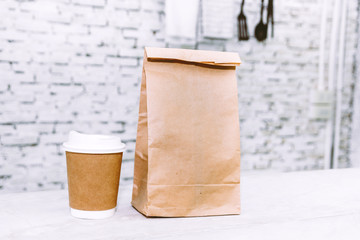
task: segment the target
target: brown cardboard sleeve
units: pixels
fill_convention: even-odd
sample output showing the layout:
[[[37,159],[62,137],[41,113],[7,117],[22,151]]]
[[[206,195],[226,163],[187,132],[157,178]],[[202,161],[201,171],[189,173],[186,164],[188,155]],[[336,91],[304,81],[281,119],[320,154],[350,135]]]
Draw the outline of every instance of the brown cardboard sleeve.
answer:
[[[70,207],[74,209],[90,211],[98,211],[111,209],[116,207],[122,158],[123,153],[101,154],[92,154],[80,153],[66,152],[69,196]]]

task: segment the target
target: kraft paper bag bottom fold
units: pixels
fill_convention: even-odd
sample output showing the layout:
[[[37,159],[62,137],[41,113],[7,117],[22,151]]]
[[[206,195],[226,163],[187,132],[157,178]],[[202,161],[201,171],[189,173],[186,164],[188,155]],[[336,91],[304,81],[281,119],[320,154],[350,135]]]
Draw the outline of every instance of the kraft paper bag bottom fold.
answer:
[[[144,206],[146,205],[135,201],[132,202],[132,206],[138,211],[148,217],[188,217],[205,216],[228,215],[240,214],[241,211],[240,206],[240,189],[239,184],[220,184],[218,185],[180,186],[168,186],[164,185],[160,186],[151,186],[150,188],[153,195],[150,199],[151,205]],[[224,204],[223,196],[236,196],[225,204]]]

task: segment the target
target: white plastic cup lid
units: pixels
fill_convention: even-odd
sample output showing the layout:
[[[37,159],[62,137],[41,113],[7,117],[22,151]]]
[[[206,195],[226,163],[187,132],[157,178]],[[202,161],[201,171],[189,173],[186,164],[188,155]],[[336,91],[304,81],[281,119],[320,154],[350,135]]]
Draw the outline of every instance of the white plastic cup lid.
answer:
[[[115,136],[103,135],[88,134],[84,134],[74,131],[70,131],[68,141],[63,144],[63,149],[68,152],[83,153],[103,154],[124,152],[126,145],[122,143],[120,137]]]

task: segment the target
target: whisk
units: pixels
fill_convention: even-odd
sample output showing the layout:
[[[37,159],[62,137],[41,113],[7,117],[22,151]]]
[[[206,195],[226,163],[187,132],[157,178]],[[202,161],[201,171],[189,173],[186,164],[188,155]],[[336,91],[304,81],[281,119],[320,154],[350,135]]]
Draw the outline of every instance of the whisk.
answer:
[[[244,40],[248,40],[249,38],[249,36],[247,26],[246,17],[243,12],[243,8],[244,6],[245,0],[242,0],[241,6],[241,10],[239,15],[238,16],[238,39],[239,41]]]

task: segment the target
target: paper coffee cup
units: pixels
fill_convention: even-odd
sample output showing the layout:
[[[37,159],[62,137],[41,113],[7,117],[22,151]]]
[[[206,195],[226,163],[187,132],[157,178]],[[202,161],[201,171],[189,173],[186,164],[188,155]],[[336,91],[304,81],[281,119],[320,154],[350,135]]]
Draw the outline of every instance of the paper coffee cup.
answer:
[[[119,182],[121,168],[122,156],[125,149],[125,145],[119,137],[103,135],[96,135],[82,134],[72,130],[69,134],[69,140],[62,145],[66,153],[68,183],[69,199],[71,214],[75,217],[89,219],[101,219],[113,216],[116,210]]]

